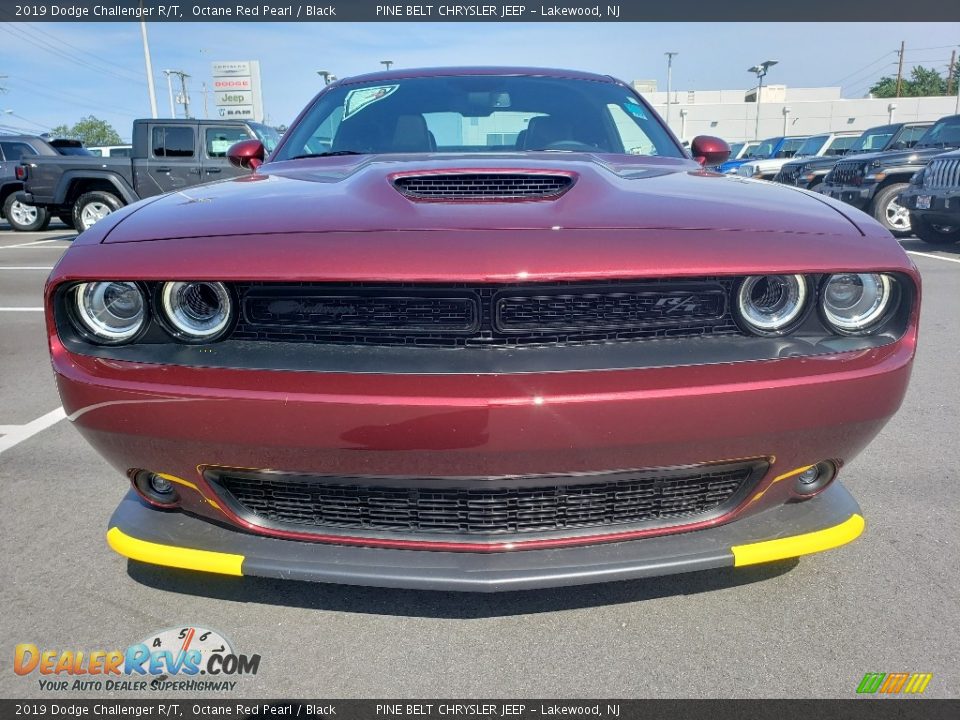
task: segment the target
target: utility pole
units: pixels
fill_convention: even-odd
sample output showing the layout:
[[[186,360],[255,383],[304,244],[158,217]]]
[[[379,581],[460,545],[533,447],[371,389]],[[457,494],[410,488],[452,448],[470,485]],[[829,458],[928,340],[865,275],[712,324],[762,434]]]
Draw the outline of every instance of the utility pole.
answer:
[[[208,92],[205,81],[202,84],[203,101],[204,113],[204,119],[209,119],[208,110],[208,101],[207,94]]]
[[[953,94],[954,75],[956,67],[956,48],[952,52],[948,71],[947,88],[947,94],[948,96]]]
[[[899,98],[901,95],[903,68],[905,49],[905,41],[902,41],[900,49],[898,54],[899,56],[898,71],[897,75],[895,97]]]
[[[167,81],[170,112],[170,118],[176,118],[176,113],[175,109],[173,92],[171,79],[171,75],[174,74],[174,71],[166,69],[162,71],[165,74]]]
[[[180,78],[181,91],[180,100],[183,105],[185,118],[189,119],[191,117],[189,107],[189,96],[186,85],[186,79],[191,76],[183,71],[176,71],[175,74]]]
[[[670,126],[671,105],[672,81],[672,58],[680,53],[676,52],[666,52],[664,53],[667,57],[667,89],[666,122],[668,129]]]
[[[155,120],[158,116],[158,113],[151,58],[147,33],[146,22],[141,21],[140,25],[145,61],[149,97],[152,116]]]

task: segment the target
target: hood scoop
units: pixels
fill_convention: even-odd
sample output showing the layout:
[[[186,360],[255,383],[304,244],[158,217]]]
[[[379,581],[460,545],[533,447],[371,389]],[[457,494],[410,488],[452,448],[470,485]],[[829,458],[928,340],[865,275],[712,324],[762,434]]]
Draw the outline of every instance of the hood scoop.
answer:
[[[408,198],[415,200],[446,201],[471,201],[532,200],[555,199],[567,191],[575,182],[575,174],[555,171],[442,171],[443,172],[408,173],[393,175],[392,182],[395,189]]]

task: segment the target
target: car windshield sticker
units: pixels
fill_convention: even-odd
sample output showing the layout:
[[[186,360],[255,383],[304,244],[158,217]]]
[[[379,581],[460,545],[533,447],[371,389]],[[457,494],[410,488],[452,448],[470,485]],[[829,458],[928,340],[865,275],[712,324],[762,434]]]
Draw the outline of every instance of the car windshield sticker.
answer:
[[[624,105],[624,109],[632,116],[641,120],[647,120],[646,114],[641,106],[631,101],[627,101]]]
[[[346,97],[344,105],[344,112],[343,119],[347,119],[373,103],[383,99],[395,92],[399,85],[389,85],[387,86],[382,86],[363,88],[350,91]]]

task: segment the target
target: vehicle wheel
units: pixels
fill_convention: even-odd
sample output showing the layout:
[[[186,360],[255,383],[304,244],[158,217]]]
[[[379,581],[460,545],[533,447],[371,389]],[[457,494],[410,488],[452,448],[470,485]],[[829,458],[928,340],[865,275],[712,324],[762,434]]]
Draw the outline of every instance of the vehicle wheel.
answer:
[[[871,213],[876,220],[897,237],[904,237],[911,234],[911,227],[909,211],[897,202],[897,198],[902,191],[908,187],[908,183],[894,183],[884,188],[877,193],[871,205]]]
[[[64,212],[59,214],[58,215],[58,219],[68,227],[72,229],[75,227],[72,212]]]
[[[15,194],[10,194],[3,205],[3,213],[7,221],[14,230],[26,232],[45,230],[50,220],[50,215],[46,208],[29,205],[15,199]]]
[[[923,218],[916,215],[911,216],[913,232],[919,239],[926,243],[936,245],[946,245],[960,242],[960,225],[940,225],[931,223]]]
[[[91,191],[80,196],[74,204],[72,213],[74,226],[78,232],[84,232],[100,220],[123,206],[119,198],[110,193],[99,191]]]

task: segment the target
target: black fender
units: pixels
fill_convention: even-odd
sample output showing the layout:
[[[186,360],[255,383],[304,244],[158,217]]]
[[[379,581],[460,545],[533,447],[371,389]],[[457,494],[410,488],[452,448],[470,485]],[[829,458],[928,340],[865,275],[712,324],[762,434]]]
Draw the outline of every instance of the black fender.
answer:
[[[65,171],[59,180],[53,196],[53,205],[65,205],[70,188],[74,181],[101,180],[110,184],[125,204],[130,204],[140,199],[133,187],[120,174],[107,170],[71,170]]]

